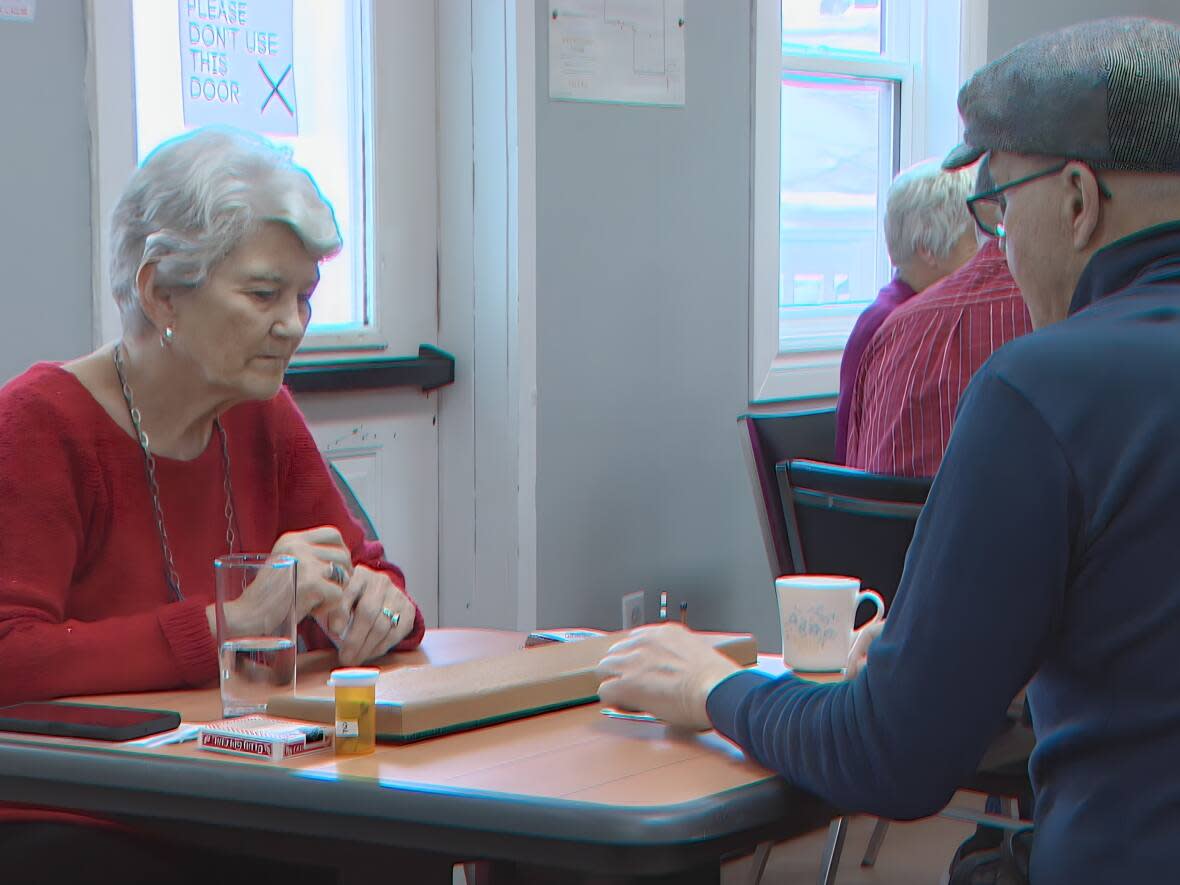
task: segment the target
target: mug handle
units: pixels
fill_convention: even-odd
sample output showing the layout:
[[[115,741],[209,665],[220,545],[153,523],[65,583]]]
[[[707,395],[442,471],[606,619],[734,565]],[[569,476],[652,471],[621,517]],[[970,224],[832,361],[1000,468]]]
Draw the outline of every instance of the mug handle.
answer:
[[[855,634],[872,624],[876,623],[884,619],[885,613],[885,604],[882,597],[875,590],[867,589],[859,592],[857,595],[854,607],[854,611],[858,608],[861,602],[866,600],[871,602],[876,606],[876,611],[872,618],[859,628],[853,631]]]

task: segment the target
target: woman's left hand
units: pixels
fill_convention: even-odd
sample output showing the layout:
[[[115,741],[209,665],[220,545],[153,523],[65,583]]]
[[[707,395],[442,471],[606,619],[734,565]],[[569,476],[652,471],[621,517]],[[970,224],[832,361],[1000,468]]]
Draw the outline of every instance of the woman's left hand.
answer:
[[[416,615],[416,608],[408,596],[395,585],[387,574],[357,564],[344,591],[341,609],[346,623],[339,624],[340,613],[333,619],[336,623],[322,624],[336,643],[341,663],[349,666],[363,663],[384,656],[412,631]]]

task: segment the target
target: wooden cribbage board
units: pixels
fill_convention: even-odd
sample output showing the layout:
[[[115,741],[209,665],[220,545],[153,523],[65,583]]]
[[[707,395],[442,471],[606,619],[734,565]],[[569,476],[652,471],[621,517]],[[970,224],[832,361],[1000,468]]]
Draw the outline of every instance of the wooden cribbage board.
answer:
[[[611,645],[625,637],[623,633],[516,650],[506,654],[442,666],[402,667],[382,673],[377,684],[377,730],[379,740],[409,742],[596,701],[599,679],[595,670]],[[335,719],[333,690],[326,685],[302,690],[297,695],[273,697],[268,704],[268,714],[329,724]],[[713,640],[714,647],[743,667],[757,662],[757,648],[753,636],[738,634],[704,634]]]

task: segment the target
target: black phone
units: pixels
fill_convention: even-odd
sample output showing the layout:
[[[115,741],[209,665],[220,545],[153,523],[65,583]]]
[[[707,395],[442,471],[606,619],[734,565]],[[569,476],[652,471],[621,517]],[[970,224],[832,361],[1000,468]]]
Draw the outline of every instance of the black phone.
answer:
[[[110,741],[124,741],[178,728],[181,716],[174,711],[98,705],[58,701],[21,703],[0,708],[0,731],[87,738]]]

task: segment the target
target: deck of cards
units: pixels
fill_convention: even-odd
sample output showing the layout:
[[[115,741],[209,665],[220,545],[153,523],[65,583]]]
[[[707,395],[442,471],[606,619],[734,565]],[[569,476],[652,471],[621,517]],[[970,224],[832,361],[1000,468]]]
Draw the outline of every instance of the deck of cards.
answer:
[[[318,725],[274,718],[263,715],[250,715],[241,717],[210,722],[201,727],[197,747],[206,750],[274,761],[279,761],[333,747],[333,729]]]

